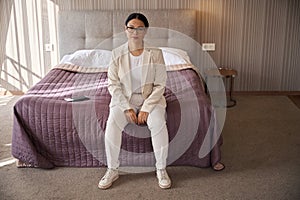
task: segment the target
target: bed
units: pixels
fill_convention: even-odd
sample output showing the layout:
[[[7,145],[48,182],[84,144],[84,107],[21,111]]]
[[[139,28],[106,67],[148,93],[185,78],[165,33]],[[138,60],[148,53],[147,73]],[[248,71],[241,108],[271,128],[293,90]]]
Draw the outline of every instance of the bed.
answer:
[[[126,41],[125,35],[122,33],[124,20],[131,11],[59,11],[59,45],[61,62],[56,66],[40,81],[18,100],[14,107],[14,116],[12,140],[12,155],[19,160],[20,166],[45,168],[64,167],[97,167],[106,166],[106,158],[104,144],[104,133],[109,112],[110,96],[107,89],[107,65],[110,51]],[[209,97],[205,92],[201,71],[194,64],[189,54],[194,51],[188,44],[183,44],[180,36],[184,35],[194,39],[196,35],[196,18],[197,12],[193,10],[146,10],[142,12],[149,18],[150,26],[155,27],[161,27],[160,31],[150,29],[145,40],[150,43],[162,49],[166,63],[168,76],[166,90],[164,95],[167,101],[167,125],[169,133],[169,153],[167,162],[169,166],[185,166],[208,167],[213,165],[221,160],[220,148],[222,143],[215,110]],[[140,126],[129,124],[123,132],[120,159],[121,166],[154,166],[155,162],[149,130],[146,126]],[[83,96],[88,98],[80,101],[70,102],[65,99]],[[205,145],[206,153],[202,150]]]

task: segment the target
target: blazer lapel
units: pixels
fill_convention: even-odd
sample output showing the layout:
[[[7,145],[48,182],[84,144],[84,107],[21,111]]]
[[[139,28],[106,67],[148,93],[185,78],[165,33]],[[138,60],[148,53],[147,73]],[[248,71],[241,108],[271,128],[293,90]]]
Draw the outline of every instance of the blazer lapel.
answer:
[[[122,75],[121,79],[124,81],[121,81],[125,83],[123,84],[128,86],[129,87],[125,89],[129,92],[130,95],[132,93],[131,89],[132,87],[130,71],[130,63],[129,58],[128,43],[126,43],[123,47],[121,55],[123,59],[122,60],[121,66],[122,70]]]
[[[143,88],[147,82],[146,82],[147,80],[147,76],[149,68],[150,70],[149,65],[151,57],[151,50],[147,48],[145,48],[144,51],[143,59],[142,72],[142,76],[141,80],[142,86]]]

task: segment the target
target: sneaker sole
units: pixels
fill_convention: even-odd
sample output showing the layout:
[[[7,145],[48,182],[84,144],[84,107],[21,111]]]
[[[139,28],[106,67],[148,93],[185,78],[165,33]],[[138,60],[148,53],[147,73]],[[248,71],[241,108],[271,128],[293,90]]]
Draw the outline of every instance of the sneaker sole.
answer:
[[[119,177],[119,175],[115,177],[109,185],[102,186],[98,184],[98,188],[101,189],[105,189],[103,190],[110,188],[112,186],[113,182],[117,180]]]
[[[159,187],[163,189],[169,189],[171,186],[171,184],[170,184],[166,186],[159,184]]]

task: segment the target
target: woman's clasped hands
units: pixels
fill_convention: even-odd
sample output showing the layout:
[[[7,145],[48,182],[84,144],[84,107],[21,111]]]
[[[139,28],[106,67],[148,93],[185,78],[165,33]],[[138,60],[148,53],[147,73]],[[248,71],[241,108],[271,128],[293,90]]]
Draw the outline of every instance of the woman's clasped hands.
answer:
[[[136,112],[133,110],[135,109],[129,109],[125,111],[125,114],[127,119],[130,123],[134,123],[140,125],[146,124],[147,123],[147,119],[149,114],[148,112],[140,111],[137,115]]]

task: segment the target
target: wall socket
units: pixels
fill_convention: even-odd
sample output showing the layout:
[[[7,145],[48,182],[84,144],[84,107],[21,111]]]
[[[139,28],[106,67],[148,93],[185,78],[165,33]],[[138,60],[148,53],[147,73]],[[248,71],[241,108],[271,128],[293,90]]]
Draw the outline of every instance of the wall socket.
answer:
[[[52,44],[45,44],[45,51],[50,52],[54,50],[54,45]]]
[[[215,51],[215,43],[203,43],[202,46],[202,50],[205,51]]]

